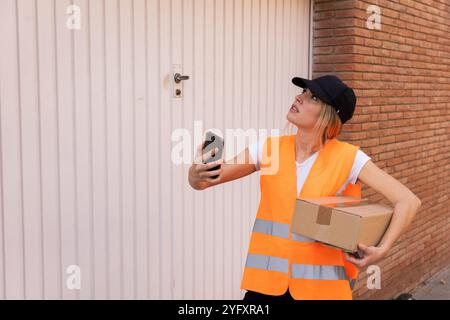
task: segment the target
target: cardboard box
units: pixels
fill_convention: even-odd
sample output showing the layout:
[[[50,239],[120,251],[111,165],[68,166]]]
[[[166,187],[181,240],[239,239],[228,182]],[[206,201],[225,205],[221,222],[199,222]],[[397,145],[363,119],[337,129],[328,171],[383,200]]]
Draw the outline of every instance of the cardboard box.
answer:
[[[382,238],[390,222],[394,209],[386,205],[373,202],[369,200],[346,196],[338,196],[336,197],[328,197],[297,199],[293,216],[292,225],[292,232],[311,238],[331,246],[340,248],[348,252],[354,253],[358,251],[357,247],[358,243],[363,243],[368,246],[376,246]]]

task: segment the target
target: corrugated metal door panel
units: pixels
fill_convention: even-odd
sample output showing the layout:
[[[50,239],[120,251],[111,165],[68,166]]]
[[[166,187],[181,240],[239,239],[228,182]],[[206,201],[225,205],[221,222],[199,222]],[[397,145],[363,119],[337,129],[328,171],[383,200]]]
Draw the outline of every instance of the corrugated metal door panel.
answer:
[[[60,212],[60,178],[59,144],[58,99],[58,84],[57,71],[56,32],[55,28],[56,22],[56,9],[52,0],[45,0],[36,2],[36,29],[37,38],[38,72],[39,100],[35,103],[39,105],[40,149],[41,162],[40,173],[40,182],[42,190],[42,212],[43,264],[43,297],[47,299],[58,299],[62,297],[64,271],[61,262],[61,253],[64,247],[61,241],[60,224],[61,219]]]
[[[148,179],[149,191],[148,195],[149,203],[149,266],[149,277],[150,299],[156,299],[161,298],[161,291],[163,286],[166,286],[167,281],[162,278],[163,266],[160,257],[164,254],[160,244],[163,230],[161,229],[162,221],[161,208],[163,199],[161,196],[161,180],[165,177],[159,169],[160,163],[160,150],[162,133],[160,120],[162,108],[160,108],[162,95],[160,78],[161,68],[159,61],[161,56],[160,47],[160,16],[159,5],[160,1],[156,0],[147,1],[147,27],[148,32],[147,36],[148,40],[147,47],[148,52],[147,67],[148,86],[147,89],[149,97],[148,106],[148,143],[149,165],[149,174]]]
[[[0,117],[1,121],[2,157],[2,213],[2,234],[4,246],[2,252],[4,256],[4,289],[6,297],[16,299],[25,297],[25,254],[23,196],[22,163],[22,112],[21,104],[20,79],[18,26],[18,8],[15,1],[0,1],[0,10],[2,14],[0,21],[1,34],[0,39],[4,50],[0,50],[1,54],[0,63],[0,89],[1,99],[0,104],[1,112]]]
[[[105,29],[107,32],[105,39],[105,74],[106,108],[105,120],[106,134],[106,164],[107,224],[107,259],[106,263],[107,267],[105,271],[107,278],[108,297],[112,299],[120,299],[124,297],[123,251],[122,242],[123,236],[122,227],[124,217],[122,207],[122,191],[123,187],[121,181],[122,177],[121,146],[121,73],[120,60],[121,62],[120,37],[120,5],[118,1],[104,1],[104,15]]]
[[[37,79],[38,71],[35,28],[36,20],[34,3],[17,2],[17,15],[19,59],[20,114],[21,144],[22,164],[21,162],[22,188],[23,229],[25,272],[25,298],[36,299],[42,298],[42,274],[43,270],[42,255],[43,248],[42,244],[41,219],[41,191],[39,178],[40,166],[39,143],[39,104],[36,104],[39,92]]]

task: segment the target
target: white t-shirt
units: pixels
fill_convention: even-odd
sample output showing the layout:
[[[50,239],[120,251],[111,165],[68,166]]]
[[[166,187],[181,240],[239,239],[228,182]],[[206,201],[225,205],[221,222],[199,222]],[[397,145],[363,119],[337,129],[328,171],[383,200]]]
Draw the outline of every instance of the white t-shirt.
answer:
[[[344,184],[338,192],[337,195],[341,195],[347,186],[348,182],[355,184],[359,174],[362,168],[367,161],[371,159],[368,155],[359,149],[358,150],[349,176]],[[317,151],[301,163],[296,162],[297,172],[297,194],[299,194],[308,175],[311,169],[313,164],[319,153]],[[251,158],[255,164],[256,170],[259,171],[260,169],[260,164],[262,156],[262,152],[263,146],[265,139],[265,137],[258,140],[258,142],[252,144],[248,147]]]

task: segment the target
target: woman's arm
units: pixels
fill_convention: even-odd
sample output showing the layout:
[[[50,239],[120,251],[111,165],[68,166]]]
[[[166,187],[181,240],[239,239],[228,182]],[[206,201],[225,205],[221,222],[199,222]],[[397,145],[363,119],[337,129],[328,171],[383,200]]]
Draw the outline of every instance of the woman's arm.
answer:
[[[384,257],[399,237],[405,231],[412,221],[421,205],[420,199],[405,186],[393,177],[379,168],[370,160],[365,164],[360,172],[358,179],[389,199],[394,206],[394,212],[389,226],[377,247],[368,247],[361,243],[359,247],[364,253],[365,257],[362,259],[356,259],[347,254],[347,260],[355,264],[360,268],[364,268]]]
[[[193,163],[189,170],[189,181],[192,187],[197,190],[202,190],[217,185],[244,177],[256,171],[255,165],[252,162],[248,148],[247,148],[238,155],[232,159],[221,164],[221,169],[216,171],[218,171],[219,177],[215,179],[209,179],[205,173],[206,165],[198,164]]]

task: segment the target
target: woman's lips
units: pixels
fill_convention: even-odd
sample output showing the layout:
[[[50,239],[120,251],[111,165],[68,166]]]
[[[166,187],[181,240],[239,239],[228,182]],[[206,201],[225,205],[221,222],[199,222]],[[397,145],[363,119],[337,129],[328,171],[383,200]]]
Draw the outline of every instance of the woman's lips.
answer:
[[[292,105],[290,109],[290,112],[297,113],[299,112],[298,108],[294,105]]]

